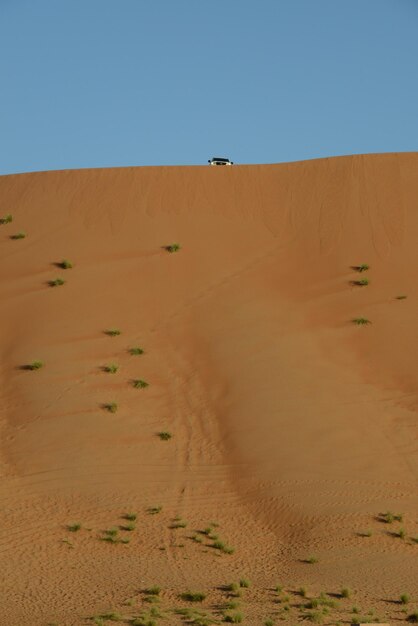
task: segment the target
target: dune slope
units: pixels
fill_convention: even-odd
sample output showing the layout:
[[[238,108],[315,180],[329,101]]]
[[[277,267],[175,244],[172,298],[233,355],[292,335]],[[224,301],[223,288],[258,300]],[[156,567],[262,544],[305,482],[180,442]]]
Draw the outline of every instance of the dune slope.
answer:
[[[218,620],[226,597],[221,585],[243,577],[252,578],[239,603],[247,625],[286,617],[291,625],[305,617],[296,590],[305,585],[311,595],[351,588],[354,598],[341,600],[336,615],[321,616],[325,622],[350,621],[351,606],[375,612],[382,621],[406,618],[396,601],[402,591],[411,594],[411,612],[418,602],[418,442],[417,438],[418,154],[389,154],[334,158],[292,164],[224,167],[156,167],[35,173],[0,177],[0,218],[12,213],[13,222],[0,224],[0,481],[1,555],[0,626],[92,624],[92,617],[114,610],[127,620],[150,610],[143,590],[156,583],[169,624],[183,623],[173,608],[188,605],[177,595],[191,588],[206,592],[205,609]],[[287,590],[290,607],[287,615],[272,588],[279,583]],[[232,555],[213,547],[213,533],[234,550]],[[402,521],[384,522],[381,513],[402,514]],[[131,511],[137,515],[132,531],[123,516]],[[172,254],[164,247],[174,243],[182,247]],[[27,367],[38,359],[44,365],[35,371]],[[72,261],[72,269],[59,267],[63,259]],[[68,530],[71,523],[81,523],[81,530]],[[212,535],[198,533],[211,525]],[[117,536],[116,545],[102,539]]]

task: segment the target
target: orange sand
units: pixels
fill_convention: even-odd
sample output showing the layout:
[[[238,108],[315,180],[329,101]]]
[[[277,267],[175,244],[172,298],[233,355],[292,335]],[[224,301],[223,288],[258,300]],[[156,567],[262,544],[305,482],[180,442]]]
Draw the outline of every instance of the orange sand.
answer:
[[[304,584],[312,595],[351,587],[353,598],[342,601],[340,621],[350,621],[349,608],[374,609],[382,622],[406,618],[396,600],[403,591],[413,597],[407,611],[418,610],[418,512],[417,368],[418,226],[418,154],[389,154],[337,158],[278,165],[214,167],[156,167],[35,173],[0,177],[0,217],[11,212],[14,222],[0,226],[0,513],[1,543],[0,626],[91,625],[90,617],[111,609],[130,616],[144,607],[142,588],[160,584],[164,609],[185,605],[176,596],[189,588],[207,592],[206,609],[213,614],[226,595],[217,587],[245,576],[253,581],[240,603],[248,626],[281,617],[273,586],[281,583],[297,605],[296,589]],[[128,545],[111,545],[100,540],[103,530],[121,524],[126,511],[137,511],[137,526]],[[236,550],[229,555],[189,539],[212,520],[219,524],[216,533]],[[384,524],[375,517],[386,510],[404,514],[402,523]],[[38,358],[46,365],[37,372],[20,368]],[[295,605],[285,623],[293,626],[301,618]],[[54,265],[66,257],[75,263],[73,269],[63,270]],[[176,515],[188,521],[187,528],[170,529]],[[179,241],[181,251],[170,255],[162,246]],[[127,350],[136,344],[146,351],[142,356],[131,356]],[[59,276],[67,280],[64,286],[50,287],[47,282]],[[352,318],[367,317],[373,324],[355,327]],[[149,388],[134,389],[132,379],[146,379]],[[116,375],[101,370],[108,363],[120,365]],[[371,270],[360,274],[351,267],[367,262]],[[65,527],[79,521],[84,528],[72,534]],[[366,276],[371,283],[361,288],[350,283]],[[116,414],[102,408],[109,401],[119,404]],[[170,613],[164,624],[181,624],[180,618]],[[171,441],[160,441],[158,431],[172,432]],[[147,507],[162,505],[160,514],[147,515]],[[105,329],[120,328],[120,336],[108,337]],[[28,234],[24,240],[9,239],[20,230]],[[407,532],[404,541],[395,535],[401,526]],[[319,559],[314,565],[303,561],[311,554]]]

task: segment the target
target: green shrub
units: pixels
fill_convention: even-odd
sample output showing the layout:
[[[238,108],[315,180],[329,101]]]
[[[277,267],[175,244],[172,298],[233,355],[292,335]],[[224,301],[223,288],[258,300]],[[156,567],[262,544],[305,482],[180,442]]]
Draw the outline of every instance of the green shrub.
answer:
[[[105,333],[106,335],[114,337],[114,336],[118,336],[122,333],[121,332],[119,329],[113,328],[114,329],[109,329],[105,331]]]
[[[172,438],[172,434],[170,432],[164,431],[162,431],[158,433],[159,438],[164,441],[166,441]]]
[[[366,325],[371,324],[371,321],[366,318],[359,317],[361,318],[355,318],[351,321],[356,325]]]
[[[108,411],[112,413],[116,413],[118,408],[118,406],[116,402],[112,402],[104,405],[104,408]]]
[[[11,214],[9,214],[1,218],[0,219],[0,224],[2,225],[11,223],[13,220],[13,218]]]
[[[317,557],[311,555],[306,559],[305,560],[306,563],[313,564],[317,563],[318,561]]]
[[[400,603],[404,605],[409,603],[410,598],[408,594],[401,594],[400,599]]]
[[[194,602],[201,602],[206,598],[206,594],[202,592],[193,592],[190,591],[180,594],[180,598],[185,601]]]
[[[187,522],[184,520],[180,518],[176,518],[173,520],[173,524],[169,527],[173,529],[184,528],[187,526]]]
[[[161,590],[161,588],[157,585],[153,585],[153,586],[147,589],[146,589],[145,593],[152,596],[157,596],[160,594]]]
[[[243,615],[241,613],[238,612],[234,613],[224,614],[224,621],[228,623],[242,623],[243,619]]]
[[[406,536],[406,532],[405,529],[401,528],[400,528],[397,534],[397,535],[400,539],[404,540]]]
[[[162,509],[162,505],[154,507],[150,507],[147,509],[147,513],[153,515],[160,513]]]
[[[34,371],[34,370],[38,370],[42,368],[44,365],[44,363],[42,361],[36,360],[26,366],[26,369]]]
[[[342,590],[341,588],[340,596],[343,598],[350,598],[351,594],[351,592],[349,588],[343,588]]]
[[[407,620],[412,623],[418,623],[418,611],[415,611],[408,616]]]
[[[172,244],[165,246],[166,251],[170,252],[168,253],[173,253],[179,251],[180,249],[180,245],[177,243],[173,243],[175,244]]]
[[[119,613],[113,612],[109,612],[111,613],[107,613],[100,615],[101,618],[105,620],[112,621],[120,621],[123,619],[121,615]]]
[[[22,239],[26,238],[26,233],[23,231],[21,231],[11,236],[11,239],[16,240]]]
[[[264,621],[264,626],[274,626],[274,624],[273,620],[269,619],[268,619]]]
[[[64,280],[61,278],[57,278],[49,281],[49,285],[52,287],[61,286],[65,284],[65,280]]]
[[[251,582],[247,579],[245,578],[241,578],[239,582],[239,586],[242,588],[248,588],[251,586]]]
[[[72,523],[74,524],[70,524],[67,526],[67,530],[71,532],[75,532],[79,531],[82,527],[83,526],[79,523]]]
[[[352,281],[352,285],[353,284],[357,286],[365,286],[369,285],[369,279],[365,278],[357,280],[356,281]]]
[[[130,531],[132,531],[136,529],[136,525],[134,522],[130,522],[124,525],[121,525],[121,530]]]
[[[69,269],[73,268],[73,266],[72,262],[67,259],[63,259],[58,265],[61,269]]]
[[[407,295],[398,295],[400,296],[396,296],[397,301],[398,300],[402,300],[407,299]]]
[[[129,353],[132,355],[140,355],[144,354],[144,350],[142,348],[138,347],[134,347],[129,349]]]
[[[359,272],[363,272],[369,270],[370,268],[368,264],[360,264],[360,265],[355,267],[355,269]]]
[[[104,367],[104,371],[108,373],[115,373],[118,371],[119,367],[118,365],[112,363],[112,364],[107,365]]]
[[[127,513],[123,515],[123,518],[129,521],[136,521],[137,519],[137,514],[135,513]]]
[[[133,387],[137,389],[143,389],[148,387],[149,385],[150,384],[145,381],[140,379],[136,380],[133,380],[132,383]]]

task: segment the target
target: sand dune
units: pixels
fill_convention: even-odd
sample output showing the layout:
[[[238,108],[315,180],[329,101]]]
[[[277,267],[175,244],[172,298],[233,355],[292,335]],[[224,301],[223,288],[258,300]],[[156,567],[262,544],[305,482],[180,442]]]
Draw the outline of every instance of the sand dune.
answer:
[[[208,594],[202,605],[215,619],[221,619],[227,593],[220,586],[246,576],[253,582],[239,601],[245,625],[285,619],[293,625],[307,617],[296,590],[305,585],[311,597],[349,587],[354,594],[321,618],[325,623],[352,622],[351,606],[391,623],[418,609],[418,442],[417,437],[418,357],[418,154],[387,154],[336,158],[279,165],[211,167],[156,167],[50,172],[0,177],[0,217],[12,214],[13,222],[0,224],[0,480],[1,555],[0,626],[29,626],[94,624],[91,618],[114,610],[128,622],[151,607],[143,589],[158,583],[166,625],[184,623],[172,610],[190,604],[177,596],[190,588]],[[136,512],[136,530],[118,530],[117,538],[131,538],[127,544],[102,541],[105,529],[126,525],[123,514]],[[231,555],[212,547],[214,540],[199,531],[211,524],[216,535],[235,550]],[[404,517],[388,525],[377,517],[387,510]],[[396,601],[403,592],[412,596],[406,614]],[[182,248],[174,254],[163,248],[176,241]],[[282,584],[290,600],[284,598],[272,588]],[[25,367],[38,359],[44,365],[37,371]],[[73,262],[71,270],[57,266],[64,258]],[[83,528],[72,533],[66,526],[77,521]],[[149,383],[146,388],[135,388],[135,379]],[[355,318],[366,318],[371,324],[355,325]],[[56,277],[66,280],[64,285],[50,286]],[[170,432],[170,440],[160,440],[159,432]],[[140,347],[145,353],[132,356],[132,347]],[[362,264],[370,265],[365,273],[354,269]],[[108,329],[120,329],[120,335],[105,334]],[[116,373],[104,371],[114,363]]]

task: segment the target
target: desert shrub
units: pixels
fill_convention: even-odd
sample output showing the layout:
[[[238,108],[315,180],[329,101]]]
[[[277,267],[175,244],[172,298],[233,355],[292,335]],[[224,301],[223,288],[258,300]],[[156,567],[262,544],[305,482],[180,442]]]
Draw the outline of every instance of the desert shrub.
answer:
[[[26,238],[26,232],[25,234],[24,230],[13,235],[11,235],[11,239],[16,240],[22,239]]]
[[[274,626],[274,624],[273,620],[269,619],[268,619],[264,621],[264,626]]]
[[[225,591],[227,591],[232,595],[234,595],[239,596],[240,592],[240,587],[238,583],[233,582],[228,584],[224,586]]]
[[[2,225],[10,223],[13,221],[13,218],[11,214],[8,214],[1,218],[0,219],[0,224]]]
[[[63,259],[62,261],[58,263],[58,266],[62,269],[69,269],[73,268],[73,266],[72,262],[67,259]]]
[[[105,332],[106,335],[114,337],[115,336],[119,336],[121,333],[122,332],[118,329],[115,328],[111,329],[107,329]]]
[[[349,598],[351,596],[351,592],[349,588],[342,588],[340,594],[341,597],[344,598]]]
[[[178,243],[175,243],[165,246],[166,251],[170,252],[168,253],[173,253],[178,251],[180,250],[180,246]]]
[[[48,284],[52,287],[61,286],[65,284],[65,280],[62,280],[64,279],[58,277],[58,278],[51,280],[50,280]]]
[[[306,619],[314,623],[315,623],[319,624],[323,622],[323,617],[324,619],[323,613],[320,611],[310,611],[306,613]]]
[[[108,373],[115,373],[118,371],[119,367],[117,364],[112,363],[112,364],[107,365],[104,367],[104,371]]]
[[[129,349],[129,353],[132,355],[141,355],[145,352],[144,351],[142,348],[138,347],[134,347]]]
[[[101,618],[105,620],[112,621],[120,621],[123,619],[121,615],[121,614],[114,612],[108,612],[110,613],[105,613],[100,615]]]
[[[318,561],[317,557],[311,555],[306,559],[305,560],[306,563],[313,564],[317,563]]]
[[[38,370],[42,368],[44,365],[44,363],[42,361],[36,360],[26,366],[26,369],[34,371],[34,370]]]
[[[194,602],[201,602],[206,598],[206,594],[202,592],[194,592],[188,591],[181,594],[180,593],[180,598],[185,601]]]
[[[224,614],[224,621],[228,623],[242,623],[243,619],[243,615],[241,613],[238,612],[234,613]]]
[[[128,523],[120,526],[121,530],[130,531],[132,531],[136,529],[136,525],[134,522],[130,522]]]
[[[351,321],[356,325],[366,325],[371,324],[371,321],[366,318],[361,317],[359,318],[355,318]]]
[[[112,402],[104,405],[104,408],[108,411],[112,413],[116,413],[118,408],[118,406],[116,402]]]
[[[406,536],[406,532],[405,529],[401,528],[400,528],[397,534],[397,535],[400,539],[404,540]]]
[[[361,264],[355,267],[355,269],[359,272],[363,272],[369,270],[370,268],[368,264]]]
[[[244,578],[241,578],[239,582],[239,586],[243,588],[249,588],[251,584],[249,580]]]
[[[404,604],[408,604],[410,599],[409,595],[404,593],[400,595],[400,603],[406,605]]]
[[[137,380],[133,380],[132,383],[133,387],[137,389],[143,389],[149,386],[149,382],[148,384],[146,381],[139,379]]]
[[[366,529],[368,530],[361,531],[357,534],[360,534],[358,535],[365,538],[367,537],[371,537],[373,533],[372,532],[370,529]]]
[[[170,528],[175,529],[182,528],[186,528],[187,526],[187,521],[184,520],[180,518],[175,518]]]
[[[221,551],[227,554],[233,554],[235,549],[231,547],[226,544],[222,541],[220,540],[216,540],[212,545],[212,547]]]
[[[225,609],[230,610],[235,610],[239,608],[239,602],[237,601],[230,601],[225,604]]]
[[[414,611],[416,612],[411,613],[407,618],[408,621],[412,623],[418,623],[418,611]]]
[[[137,519],[137,514],[132,512],[131,512],[123,515],[123,519],[125,519],[129,521],[136,521]]]
[[[357,286],[365,286],[369,285],[369,279],[365,278],[357,280],[356,281],[352,281],[352,285],[353,284]]]
[[[75,523],[67,525],[67,530],[71,532],[75,532],[79,531],[82,527],[83,526],[79,523]]]
[[[152,596],[157,596],[160,594],[161,590],[161,588],[157,585],[153,585],[153,586],[147,589],[146,589],[145,593]]]
[[[198,535],[194,535],[192,538],[194,542],[199,543],[199,544],[202,543],[203,539]]]
[[[400,296],[396,296],[397,301],[398,300],[402,300],[407,299],[407,295],[398,295]]]
[[[158,436],[161,440],[166,441],[171,439],[172,438],[172,434],[170,432],[164,431],[162,431],[158,433]]]
[[[154,507],[150,507],[147,509],[147,513],[151,515],[154,515],[160,513],[162,509],[162,505]]]

